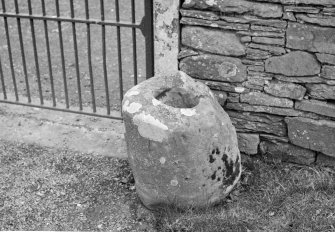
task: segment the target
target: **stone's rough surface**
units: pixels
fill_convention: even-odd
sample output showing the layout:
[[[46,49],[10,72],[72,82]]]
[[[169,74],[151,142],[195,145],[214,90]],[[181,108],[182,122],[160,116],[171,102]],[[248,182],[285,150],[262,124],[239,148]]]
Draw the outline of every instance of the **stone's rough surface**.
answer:
[[[304,101],[297,101],[295,104],[295,109],[311,112],[326,116],[335,118],[335,104],[325,102],[321,101],[313,100],[306,100]]]
[[[264,87],[264,91],[269,94],[278,97],[289,98],[291,99],[302,100],[306,92],[306,88],[303,87],[303,86],[291,83],[289,83],[273,81],[268,84],[268,85]]]
[[[242,82],[246,80],[246,67],[242,64],[240,59],[215,55],[201,55],[195,56],[185,58],[181,60],[180,65],[180,69],[189,75],[195,78],[212,80],[228,82]]]
[[[265,69],[267,72],[281,74],[288,76],[309,76],[321,73],[320,72],[320,66],[318,62],[313,55],[306,52],[296,51],[297,52],[292,52],[282,56],[276,57],[272,57],[266,60],[265,65]]]
[[[328,79],[335,80],[335,66],[330,66],[326,65],[322,67],[321,77],[322,76],[324,78]]]
[[[332,0],[298,0],[257,0],[255,1],[274,3],[291,4],[298,5],[298,4],[315,5],[335,5],[335,2]]]
[[[232,111],[227,111],[234,125],[239,132],[248,132],[257,133],[262,132],[271,134],[279,136],[286,136],[287,134],[286,126],[284,122],[282,117],[274,116],[265,114],[257,113],[253,113],[243,112],[243,113]]]
[[[216,21],[208,20],[197,18],[182,17],[180,21],[181,24],[187,25],[207,26],[213,28],[218,28],[230,30],[240,30],[244,31],[249,29],[249,25],[246,24],[230,23],[223,21]]]
[[[324,64],[335,65],[335,55],[326,54],[322,53],[316,53],[317,58],[320,62]]]
[[[318,8],[313,7],[309,6],[306,7],[302,6],[284,6],[284,11],[289,12],[307,13],[311,13],[316,14],[320,12],[321,10]]]
[[[322,26],[329,26],[334,27],[335,25],[335,17],[325,16],[318,15],[312,14],[307,14],[309,15],[303,14],[296,14],[295,16],[297,19],[308,23],[315,24]]]
[[[282,16],[283,10],[281,6],[276,4],[264,4],[252,2],[244,0],[233,0],[217,1],[195,0],[189,0],[183,2],[183,8],[209,9],[213,9],[216,11],[220,11],[226,13],[239,13],[237,14],[249,13],[266,18],[278,18]]]
[[[253,40],[252,41],[256,43],[264,44],[275,45],[279,45],[283,46],[285,44],[285,40],[282,38],[276,38],[260,37],[255,37],[251,39]]]
[[[318,77],[320,76],[315,76],[297,77],[290,77],[279,75],[275,75],[275,79],[279,80],[280,81],[286,82],[299,83],[324,83],[327,81],[323,78]]]
[[[335,122],[331,121],[322,120],[318,121],[299,117],[295,118],[286,118],[285,120],[288,126],[288,135],[291,142],[296,145],[302,147],[316,151],[321,152],[327,155],[335,157]]]
[[[320,100],[326,99],[335,100],[335,86],[332,86],[324,84],[306,84],[306,87],[310,96],[317,99],[322,99]]]
[[[219,91],[212,91],[217,100],[221,106],[224,106],[226,102],[228,97],[227,93]]]
[[[252,92],[245,94],[241,94],[240,99],[241,102],[243,103],[247,103],[253,105],[260,105],[269,106],[282,107],[289,108],[293,107],[293,101],[289,99],[281,98],[274,97],[264,93],[258,92]]]
[[[309,165],[315,162],[316,157],[316,153],[310,150],[303,148],[287,143],[276,142],[262,141],[260,144],[260,148],[261,154],[266,155],[268,159],[274,160],[278,160],[284,162],[288,162],[306,165]]]
[[[286,46],[289,48],[314,52],[333,54],[335,54],[335,37],[333,36],[335,33],[335,28],[314,26],[305,24],[295,23],[289,23],[288,26],[286,36],[287,34],[287,42]]]
[[[160,33],[155,33],[154,40],[154,56],[155,60],[154,65],[155,65],[154,69],[156,75],[162,74],[167,75],[175,73],[178,69],[178,59],[177,59],[179,51],[179,11],[179,0],[165,0],[167,1],[162,1],[157,4],[153,4],[154,8],[154,12],[161,12],[158,14],[154,14],[154,30]]]
[[[314,119],[318,119],[320,118],[318,115],[297,110],[290,108],[286,108],[274,107],[255,105],[251,105],[243,103],[232,103],[230,102],[226,104],[225,108],[228,109],[239,111],[251,112],[255,112],[266,113],[275,115],[288,116],[296,117],[300,116],[301,117],[305,117]]]
[[[245,47],[241,43],[239,38],[234,33],[215,30],[206,29],[202,27],[191,27],[187,26],[182,28],[182,44],[189,47],[212,53],[230,56],[240,56],[245,54]]]
[[[179,52],[178,57],[178,59],[182,59],[190,56],[194,56],[199,54],[199,53],[191,49],[183,49]]]
[[[200,82],[196,82],[184,73],[180,72],[170,76],[159,76],[146,80],[128,91],[123,101],[123,114],[126,130],[125,137],[127,144],[129,162],[135,179],[137,193],[144,204],[150,208],[160,207],[166,205],[173,205],[179,208],[203,207],[220,202],[226,197],[239,180],[241,173],[241,161],[236,132],[228,116],[217,101],[209,88]],[[131,107],[135,105],[140,107]]]
[[[238,139],[239,149],[240,151],[246,154],[253,155],[258,153],[258,146],[260,142],[260,139],[258,134],[252,134],[242,133],[238,133],[237,135]]]
[[[335,157],[328,156],[321,153],[320,152],[317,156],[316,163],[320,165],[331,167],[335,168]]]
[[[258,49],[262,50],[267,51],[274,55],[281,55],[286,53],[286,50],[285,49],[281,47],[275,46],[266,45],[253,43],[249,43],[248,46],[248,47],[256,49]]]
[[[332,152],[335,160],[334,147],[328,144],[335,144],[333,125],[335,121],[335,0],[182,0],[181,25],[198,25],[202,28],[195,29],[185,26],[182,36],[186,38],[182,48],[194,49],[198,54],[186,55],[181,57],[180,68],[207,85],[215,91],[215,95],[223,107],[227,109],[238,132],[239,144],[242,154],[254,154],[261,147],[268,157],[276,157],[284,161],[308,165],[314,162],[317,152],[322,152],[328,155]],[[301,139],[292,139],[292,130],[290,140],[287,136],[287,124],[283,117],[294,117],[313,121],[306,122],[292,123],[290,127],[299,126],[297,133],[301,133]],[[224,92],[223,99],[219,97],[220,92]],[[259,140],[264,142],[259,146]],[[304,134],[306,128],[308,136]],[[235,70],[241,70],[235,74]]]
[[[182,16],[197,18],[209,20],[219,20],[220,18],[217,13],[211,12],[207,12],[196,10],[187,10],[181,9],[180,12]]]

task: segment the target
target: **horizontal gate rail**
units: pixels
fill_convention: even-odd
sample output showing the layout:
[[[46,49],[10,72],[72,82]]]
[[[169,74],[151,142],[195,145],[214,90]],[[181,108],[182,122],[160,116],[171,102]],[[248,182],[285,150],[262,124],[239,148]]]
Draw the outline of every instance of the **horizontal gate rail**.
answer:
[[[0,17],[3,21],[6,44],[9,66],[4,64],[4,60],[0,52],[0,72],[1,90],[3,97],[0,102],[18,105],[35,107],[39,108],[116,119],[122,119],[121,113],[117,114],[111,109],[110,78],[108,71],[107,53],[108,45],[106,38],[107,34],[107,27],[112,27],[116,29],[116,53],[112,55],[117,58],[117,67],[118,71],[117,78],[119,89],[119,99],[122,103],[126,78],[122,75],[125,68],[122,62],[125,55],[122,50],[124,46],[121,29],[126,28],[131,29],[131,38],[132,64],[133,80],[132,84],[136,85],[139,81],[138,62],[137,30],[142,33],[144,41],[146,79],[154,76],[153,29],[153,0],[143,0],[144,17],[137,23],[135,0],[130,0],[130,16],[129,21],[122,21],[120,15],[120,0],[114,0],[115,20],[106,20],[105,6],[106,0],[96,0],[95,4],[100,10],[100,18],[91,18],[90,13],[92,5],[89,5],[89,0],[85,0],[79,3],[82,8],[82,16],[76,17],[75,13],[74,0],[55,0],[53,4],[55,15],[47,15],[46,10],[50,3],[42,0],[38,3],[27,0],[28,13],[19,12],[19,0],[15,0],[10,11],[7,10],[6,4],[11,5],[10,1],[1,0],[2,10]],[[97,106],[97,94],[95,74],[93,69],[94,55],[93,41],[92,28],[95,24],[100,26],[101,36],[99,51],[101,50],[102,66],[102,72],[101,77],[103,85],[103,93],[105,100],[105,106],[106,114],[101,113],[101,109]],[[84,95],[87,96],[82,88],[84,81],[81,71],[84,67],[80,61],[83,59],[79,53],[85,49],[85,70],[88,69],[90,102],[92,112],[88,112],[84,106]],[[69,75],[67,67],[68,58],[65,52],[65,42],[68,46],[70,38],[72,43],[74,67],[75,72],[74,77],[76,85],[75,89],[69,87]],[[56,99],[56,83],[62,82],[61,90],[64,95],[65,106],[60,106]],[[78,24],[85,25],[86,46],[78,42]],[[60,1],[69,3],[70,11],[68,16],[61,16]],[[23,71],[22,77],[18,78],[15,69],[17,65],[17,59],[14,55],[20,54],[20,64]],[[55,22],[58,36],[51,37],[49,22]],[[47,74],[50,83],[46,86],[42,81],[42,62],[46,63],[43,75]],[[70,35],[63,32],[63,23],[71,24]],[[75,94],[79,110],[74,110],[70,102]],[[27,48],[32,50],[33,65],[29,66],[29,62],[27,54]],[[33,83],[30,77],[31,73],[27,69],[33,67],[37,83]],[[43,92],[46,88],[50,88],[51,103],[46,98]],[[57,78],[53,68],[55,64],[55,54],[58,61],[57,66],[60,70]],[[24,92],[20,92],[18,82],[24,83]],[[40,14],[32,13],[35,6],[41,10]],[[41,46],[46,57],[43,61],[40,55]],[[18,39],[18,43],[13,47],[16,43],[10,39],[15,35]],[[58,53],[54,53],[55,44],[51,44],[56,40]],[[28,22],[29,28],[22,27],[23,21]],[[27,31],[28,31],[31,43],[27,46]],[[9,19],[14,19],[17,24],[13,25]],[[37,27],[36,21],[40,21],[42,26]],[[17,32],[13,32],[12,28],[16,25]],[[41,34],[44,42],[40,44]],[[37,94],[32,93],[35,86]],[[24,98],[28,102],[21,102]],[[38,28],[40,34],[36,35]],[[15,100],[10,100],[13,95]]]
[[[144,22],[139,23],[135,23],[121,22],[122,21],[117,22],[108,20],[104,21],[103,21],[92,19],[72,18],[64,17],[58,16],[60,17],[53,16],[33,15],[25,14],[5,13],[0,13],[0,17],[16,18],[20,18],[38,20],[58,21],[63,22],[71,22],[88,24],[92,24],[110,26],[115,26],[133,28],[137,28],[142,29],[144,26]]]

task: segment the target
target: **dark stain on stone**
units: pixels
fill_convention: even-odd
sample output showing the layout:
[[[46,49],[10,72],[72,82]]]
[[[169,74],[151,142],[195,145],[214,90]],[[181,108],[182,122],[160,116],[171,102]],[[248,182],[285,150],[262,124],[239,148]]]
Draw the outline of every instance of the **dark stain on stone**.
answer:
[[[223,168],[220,166],[219,165],[218,170],[221,170]]]
[[[228,158],[229,157],[225,154],[223,154],[222,159],[223,163],[224,162],[226,169],[226,171],[225,176],[228,177],[231,175],[232,175],[234,166],[234,164],[231,160],[229,163]]]
[[[213,155],[209,155],[209,162],[212,163],[215,161],[215,157],[214,159]]]
[[[220,153],[220,152],[219,148],[216,148],[215,151],[218,156]]]
[[[213,149],[212,152],[212,154],[215,154],[215,149]]]
[[[238,156],[235,162],[236,163],[230,162],[229,161],[230,165],[228,168],[227,166],[226,177],[223,181],[223,185],[227,186],[232,185],[238,176],[240,172],[240,165],[239,158]],[[235,171],[233,168],[235,165]],[[228,173],[228,169],[229,171],[229,176]]]
[[[215,172],[211,175],[211,179],[214,180],[216,179],[216,171],[213,171]]]
[[[207,185],[203,184],[202,186],[205,187]]]
[[[221,180],[220,176],[217,180],[219,183]]]

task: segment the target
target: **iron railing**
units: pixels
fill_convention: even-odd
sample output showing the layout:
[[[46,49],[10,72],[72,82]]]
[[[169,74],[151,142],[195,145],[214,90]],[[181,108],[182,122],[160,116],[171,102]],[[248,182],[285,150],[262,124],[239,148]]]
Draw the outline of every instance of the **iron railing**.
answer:
[[[144,69],[146,73],[141,77],[149,78],[154,75],[153,42],[153,0],[143,0],[144,17],[140,20],[136,20],[137,14],[135,0],[128,0],[130,9],[130,17],[129,21],[123,21],[120,0],[114,0],[112,9],[115,13],[115,19],[107,18],[105,5],[108,1],[109,7],[111,1],[105,0],[90,1],[86,0],[79,3],[74,0],[59,0],[51,1],[55,3],[55,15],[48,14],[50,1],[40,0],[40,4],[32,3],[31,0],[27,0],[27,13],[20,13],[21,1],[14,0],[14,5],[9,1],[1,0],[2,8],[0,16],[3,20],[3,43],[0,51],[0,72],[1,88],[3,97],[0,102],[62,111],[110,118],[121,119],[120,104],[123,98],[124,91],[139,83],[138,54],[145,55]],[[122,28],[130,29],[131,44],[132,68],[123,65],[124,57],[129,57],[130,53],[124,54],[123,49]],[[100,77],[102,88],[97,90],[95,86],[97,81],[94,69],[96,60],[102,58]],[[113,39],[116,35],[116,42],[112,43],[116,48],[116,54],[106,54],[112,45],[107,34],[109,28],[115,28]],[[93,41],[92,37],[96,34],[97,30],[92,31],[93,26],[100,26],[100,49],[92,46]],[[109,57],[117,57],[117,73],[109,71],[110,67]],[[78,38],[78,25],[85,25],[85,29],[81,28],[81,37],[86,37],[86,47],[83,46],[83,41]],[[143,33],[144,46],[138,47],[138,31]],[[69,16],[64,16],[63,12],[65,1],[69,3]],[[117,113],[111,106],[115,101],[119,101]],[[69,59],[68,43],[71,43],[73,53]],[[124,70],[132,69],[132,75],[125,77]],[[82,67],[87,70],[88,78],[83,78]],[[92,3],[94,3],[95,17],[91,17]],[[97,104],[97,92],[104,101]],[[70,59],[73,69],[70,75],[68,65]],[[64,23],[70,24],[70,30],[64,30]],[[97,57],[95,50],[101,50],[101,57]],[[58,47],[58,58],[55,58],[55,46]],[[89,82],[85,84],[88,90],[83,91],[83,81]],[[95,19],[98,7],[100,11],[100,17]],[[53,23],[54,29],[50,32],[50,23]],[[90,105],[91,111],[86,111],[86,105]],[[33,51],[27,59],[28,49]],[[6,49],[7,57],[1,57]],[[119,91],[119,97],[115,96],[115,91]],[[100,111],[102,104],[106,112]],[[81,9],[80,16],[75,15]],[[86,65],[82,56],[86,56]],[[48,88],[48,95],[43,91]],[[59,99],[65,102],[60,105]],[[39,14],[32,11],[40,10]],[[133,83],[128,82],[130,77]],[[60,65],[59,70],[54,69]],[[110,88],[111,82],[115,84]],[[8,4],[11,9],[6,9]],[[29,72],[30,68],[35,73]],[[126,79],[127,85],[123,86]],[[123,7],[126,1],[122,1]],[[26,38],[29,33],[30,39]],[[17,69],[21,70],[18,75]],[[87,92],[90,96],[88,101]],[[16,32],[12,30],[16,27]],[[54,32],[59,35],[54,36]]]

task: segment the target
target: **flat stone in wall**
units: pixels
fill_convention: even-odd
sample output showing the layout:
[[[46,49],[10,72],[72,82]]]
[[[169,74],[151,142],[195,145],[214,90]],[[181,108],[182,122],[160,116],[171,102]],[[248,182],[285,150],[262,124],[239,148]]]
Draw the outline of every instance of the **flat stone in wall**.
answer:
[[[335,168],[335,158],[330,156],[325,155],[321,153],[320,152],[317,156],[316,163],[323,166],[326,166]]]
[[[331,100],[335,100],[335,86],[328,85],[324,84],[306,84],[306,87],[310,96],[317,99],[323,100],[327,100],[327,99]]]
[[[297,52],[293,52],[277,57],[271,57],[265,61],[265,69],[267,72],[281,74],[288,76],[311,76],[320,73],[321,68],[318,62],[313,55],[309,53],[300,51],[295,51]]]
[[[221,81],[230,82],[242,82],[247,79],[246,74],[246,67],[242,64],[240,59],[236,58],[214,55],[200,55],[198,56],[194,56],[185,58],[180,61],[180,69],[189,75],[195,78]]]
[[[242,103],[247,103],[253,105],[273,106],[278,107],[284,107],[289,108],[293,107],[294,104],[292,100],[283,98],[278,98],[264,93],[258,92],[251,92],[246,94],[242,94],[241,93],[240,100]]]
[[[299,117],[294,118],[286,118],[285,120],[288,126],[288,135],[291,143],[295,144],[295,145],[323,153],[324,154],[335,157],[335,122],[331,121],[321,120],[318,121],[310,119]]]
[[[335,65],[335,55],[326,54],[324,53],[316,53],[317,58],[319,61],[320,62],[324,64]]]
[[[306,100],[302,101],[297,101],[295,104],[295,109],[311,112],[322,115],[335,118],[335,104],[321,101],[313,100]]]
[[[189,47],[202,51],[228,56],[241,56],[245,54],[245,48],[240,41],[239,37],[235,33],[227,32],[220,30],[214,30],[206,29],[202,27],[193,27],[187,26],[182,28],[182,44]]]
[[[267,141],[262,141],[260,144],[260,151],[262,155],[267,155],[267,158],[274,160],[278,160],[282,162],[288,162],[300,164],[309,165],[315,162],[316,157],[316,153],[310,150],[293,145],[288,143],[276,142],[275,143]]]
[[[286,40],[287,40],[286,46],[289,48],[314,52],[324,53],[331,54],[335,54],[335,38],[334,36],[335,32],[335,28],[327,27],[322,27],[305,24],[295,23],[289,22],[287,30],[287,36]]]
[[[238,132],[257,133],[262,132],[271,134],[279,136],[286,136],[287,132],[286,125],[282,117],[271,115],[259,113],[239,112],[231,111],[227,111],[232,121]]]
[[[242,0],[231,0],[219,1],[197,0],[187,0],[183,3],[182,7],[187,9],[188,8],[203,9],[201,10],[208,9],[214,9],[215,11],[219,11],[225,13],[236,13],[238,14],[249,13],[266,18],[278,18],[282,16],[283,11],[281,6],[276,4],[264,4],[258,3]]]
[[[239,133],[237,135],[238,140],[239,150],[244,153],[250,155],[254,155],[258,153],[258,146],[260,142],[260,139],[258,134]]]
[[[275,3],[288,4],[292,4],[296,5],[300,4],[313,5],[335,5],[335,2],[332,0],[256,0],[254,1],[266,2]]]
[[[264,91],[269,94],[278,97],[287,98],[299,100],[302,100],[305,95],[306,91],[306,88],[300,85],[291,83],[274,81],[271,81],[268,85],[264,87]]]
[[[324,65],[322,68],[321,76],[324,78],[328,79],[335,80],[335,66]]]

